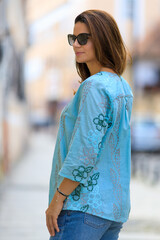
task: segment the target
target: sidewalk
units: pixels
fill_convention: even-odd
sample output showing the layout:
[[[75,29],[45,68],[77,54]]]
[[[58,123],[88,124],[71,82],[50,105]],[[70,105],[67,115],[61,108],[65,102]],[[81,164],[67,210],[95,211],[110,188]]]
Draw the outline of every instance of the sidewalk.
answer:
[[[160,186],[158,185],[153,186],[149,185],[144,182],[140,181],[141,180],[132,179],[131,184],[131,211],[129,220],[125,223],[121,233],[120,236],[120,240],[160,240],[160,209],[159,205],[160,201]]]
[[[29,148],[24,155],[24,156],[13,170],[11,174],[6,178],[1,190],[0,195],[0,240],[45,240],[49,239],[49,234],[45,222],[45,211],[48,205],[48,196],[49,178],[50,174],[53,151],[54,149],[55,139],[49,135],[42,133],[32,134]]]
[[[55,137],[42,132],[31,135],[31,140],[29,148],[24,155],[24,156],[15,167],[0,187],[0,240],[45,240],[49,239],[49,234],[46,227],[45,220],[45,211],[48,205],[48,192],[50,172],[55,141]],[[152,187],[136,180],[132,180],[131,185],[131,189],[132,209],[129,221],[125,224],[120,236],[120,240],[160,240],[160,213],[159,209],[160,197],[160,186]]]

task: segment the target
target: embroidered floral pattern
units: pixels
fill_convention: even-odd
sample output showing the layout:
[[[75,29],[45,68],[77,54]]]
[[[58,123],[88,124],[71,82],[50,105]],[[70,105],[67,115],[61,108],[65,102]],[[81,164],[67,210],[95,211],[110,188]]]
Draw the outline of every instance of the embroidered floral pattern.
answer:
[[[83,212],[84,212],[88,211],[89,207],[89,204],[83,206],[79,209]]]
[[[89,179],[86,184],[79,184],[77,188],[73,191],[71,195],[73,200],[76,201],[78,201],[80,199],[81,195],[82,187],[86,188],[89,191],[93,191],[94,186],[97,185],[97,181],[99,177],[99,173],[97,173],[93,174],[93,175],[89,177]],[[78,178],[79,179],[87,178],[87,170],[89,173],[91,170],[91,168],[85,168],[82,166],[81,165],[78,169],[78,173],[76,168],[74,171],[73,171],[76,177],[76,179],[77,179],[77,175],[79,177],[78,175],[80,174],[80,178]],[[86,173],[85,176],[84,177],[84,173]],[[85,171],[86,169],[86,172]]]
[[[94,118],[93,121],[96,126],[96,129],[99,131],[101,131],[103,127],[104,129],[107,125],[107,122],[104,115],[102,113],[97,116],[99,117]]]
[[[82,98],[78,113],[78,114],[74,128],[71,139],[69,146],[69,149],[71,145],[74,137],[79,126],[81,119],[80,114],[83,109],[85,100],[86,100],[86,98],[90,89],[92,85],[92,80],[85,82],[82,90]]]
[[[109,119],[108,123],[108,127],[109,129],[112,125],[112,121],[113,120]]]
[[[120,171],[120,161],[119,132],[122,103],[125,99],[125,105],[127,112],[130,108],[128,96],[118,96],[115,100],[106,95],[100,94],[102,96],[96,95],[97,99],[95,111],[91,115],[91,119],[87,117],[87,121],[84,114],[87,114],[88,106],[85,101],[90,101],[88,94],[93,83],[94,79],[89,80],[82,84],[80,104],[77,99],[77,109],[75,115],[76,116],[78,110],[78,116],[74,122],[72,134],[70,136],[67,140],[67,144],[64,142],[66,149],[69,151],[75,135],[78,140],[77,136],[81,135],[85,144],[79,147],[77,152],[71,152],[78,160],[80,164],[74,170],[71,163],[71,168],[72,170],[68,173],[72,175],[75,181],[81,182],[75,190],[70,195],[64,204],[64,208],[69,209],[70,207],[73,209],[91,213],[96,215],[103,216],[104,212],[103,211],[106,207],[101,195],[99,187],[102,187],[98,183],[100,176],[100,172],[96,169],[100,166],[97,163],[98,159],[98,155],[104,148],[106,143],[104,138],[107,136],[107,142],[110,146],[112,166],[110,169],[110,177],[113,187],[112,200],[113,198],[113,211],[115,219],[119,220],[122,216],[122,191]],[[64,115],[61,120],[60,133],[60,141],[64,137],[64,132],[67,132],[68,128],[64,129],[67,124],[67,114],[62,114]],[[108,134],[104,135],[108,129],[112,127],[113,121],[113,109],[119,109],[115,120],[114,121],[113,129],[108,142]],[[64,159],[65,155],[62,148],[62,160],[59,151],[58,153],[59,165]],[[59,170],[56,165],[56,175]],[[112,104],[116,101],[116,108]],[[89,125],[89,129],[85,127]],[[98,74],[102,76],[102,73]],[[82,134],[84,129],[84,135]],[[88,125],[85,126],[86,122]],[[67,109],[63,112],[67,111]]]
[[[111,104],[109,96],[108,95],[104,97],[102,96],[101,95],[102,100],[98,103],[98,105],[101,110],[103,114],[103,115],[107,115],[107,118],[109,113],[110,113],[111,108]]]
[[[79,209],[79,210],[84,212],[88,212],[92,214],[103,216],[104,215],[103,208],[103,202],[101,198],[101,195],[98,183],[94,188],[93,191],[88,194],[88,190],[87,189],[82,187],[82,185],[80,189],[79,187],[81,184],[76,188],[80,191],[80,198],[79,196],[78,198],[74,192],[72,194],[73,196],[70,195],[68,199],[67,199],[65,203],[64,201],[64,205],[63,209],[68,209],[68,206],[72,205],[72,206],[75,210]],[[75,196],[74,198],[72,197]]]
[[[113,193],[114,197],[113,206],[113,213],[116,220],[120,219],[122,211],[122,188],[120,182],[120,149],[118,148],[119,144],[119,136],[120,118],[122,107],[122,102],[123,98],[122,96],[118,96],[120,97],[115,99],[117,102],[118,106],[118,110],[116,118],[116,121],[113,130],[114,136],[112,133],[110,136],[109,143],[111,151],[111,159],[113,164],[113,168],[110,169],[110,173],[111,179],[113,186]]]
[[[73,191],[71,195],[74,201],[78,201],[80,199],[81,189],[81,185],[80,183],[74,191]]]
[[[70,103],[68,103],[64,108],[62,111],[60,119],[60,128],[59,126],[60,132],[59,131],[60,136],[59,139],[59,143],[60,143],[63,137],[65,130],[65,114],[67,111],[70,105]]]
[[[131,100],[132,96],[128,95],[125,96],[125,100],[126,102],[125,107],[127,111],[129,110],[130,98]]]
[[[84,106],[84,104],[83,104],[85,100],[92,85],[92,80],[89,80],[85,82],[82,90],[82,98],[80,106],[79,113],[78,113],[79,115],[82,110]]]
[[[55,183],[55,189],[57,189],[58,185],[58,165],[56,164],[55,173],[54,177],[55,175],[55,180],[54,185]]]
[[[97,185],[97,181],[99,177],[99,173],[96,173],[89,177],[89,180],[87,180],[87,184],[86,185],[82,184],[83,187],[87,188],[88,191],[92,191],[95,185]]]
[[[55,167],[54,170],[53,176],[55,177],[55,182],[54,183],[55,185],[55,189],[57,189],[59,181],[59,177],[58,172],[60,171],[62,163],[61,165],[61,156],[60,151],[60,147],[59,145],[58,152],[58,162]]]
[[[98,145],[98,147],[100,150],[102,146],[102,142],[101,141]]]
[[[100,146],[98,143],[100,143],[102,139],[102,134],[98,135],[96,131],[90,130],[87,135],[87,139],[90,146],[92,146],[93,150],[90,149],[89,151],[91,155],[91,152],[94,152],[95,158],[97,157],[97,153],[99,152]],[[96,163],[96,161],[92,161],[95,163]]]
[[[80,150],[80,154],[79,157],[80,161],[84,162],[85,167],[87,167],[91,165],[95,167],[93,168],[95,168],[97,156],[97,152],[95,151],[94,147],[92,147],[86,146],[81,149],[83,150]]]
[[[79,166],[78,169],[74,169],[72,172],[73,175],[75,180],[76,181],[80,182],[82,179],[86,179],[87,178],[89,173],[92,171],[93,167],[92,166],[84,168],[86,167],[82,166]]]
[[[81,211],[81,206],[86,206],[85,210],[87,207],[87,205],[89,205],[89,209],[88,207],[87,212],[90,212],[92,214],[103,216],[104,214],[103,210],[102,212],[103,206],[103,202],[101,198],[101,194],[100,191],[98,183],[94,188],[93,191],[90,192],[90,194],[83,194],[82,192],[81,197],[81,202],[76,202],[76,204],[79,204],[78,208],[80,205],[80,209]],[[83,188],[83,191],[88,190],[85,188]]]
[[[77,118],[74,128],[70,142],[69,147],[69,149],[71,145],[77,130],[79,126],[81,120],[80,116],[78,117]]]
[[[105,112],[108,125],[107,128],[110,128],[112,126],[113,118],[113,110],[111,108],[111,99],[110,101],[109,96],[107,96],[106,99],[106,105],[104,106],[105,108],[106,114]]]

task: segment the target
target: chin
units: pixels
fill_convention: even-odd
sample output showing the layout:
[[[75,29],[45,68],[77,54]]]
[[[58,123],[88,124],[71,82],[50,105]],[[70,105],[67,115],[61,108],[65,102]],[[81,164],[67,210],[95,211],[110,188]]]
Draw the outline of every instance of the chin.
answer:
[[[77,59],[76,57],[76,62],[79,63],[86,63],[86,61],[81,59]]]
[[[76,60],[77,63],[87,63],[84,61]]]

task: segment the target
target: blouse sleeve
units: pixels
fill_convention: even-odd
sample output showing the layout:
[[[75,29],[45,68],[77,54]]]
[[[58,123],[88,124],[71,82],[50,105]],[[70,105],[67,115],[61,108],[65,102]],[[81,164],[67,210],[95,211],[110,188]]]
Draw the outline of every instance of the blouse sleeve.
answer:
[[[61,169],[59,173],[60,176],[68,178],[74,181],[77,181],[85,185],[87,181],[91,174],[93,177],[93,171],[96,166],[98,159],[98,155],[100,151],[103,146],[103,139],[107,133],[107,129],[112,126],[112,102],[108,92],[105,86],[99,82],[96,81],[92,80],[88,80],[83,83],[82,90],[80,93],[80,98],[78,114],[72,135],[67,155],[64,161]],[[94,176],[95,179],[99,176]]]

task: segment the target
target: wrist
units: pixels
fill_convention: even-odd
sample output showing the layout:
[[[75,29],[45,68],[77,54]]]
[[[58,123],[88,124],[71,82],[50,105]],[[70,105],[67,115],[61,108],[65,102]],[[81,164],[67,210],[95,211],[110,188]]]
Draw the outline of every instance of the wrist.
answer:
[[[66,199],[66,197],[61,194],[60,194],[57,190],[55,194],[56,202],[64,202]]]
[[[57,189],[58,193],[65,197],[66,198],[68,198],[70,196],[68,195],[63,192],[57,187]]]
[[[66,198],[62,196],[56,191],[53,198],[51,202],[51,206],[55,206],[55,204],[61,204],[59,205],[63,204]]]

